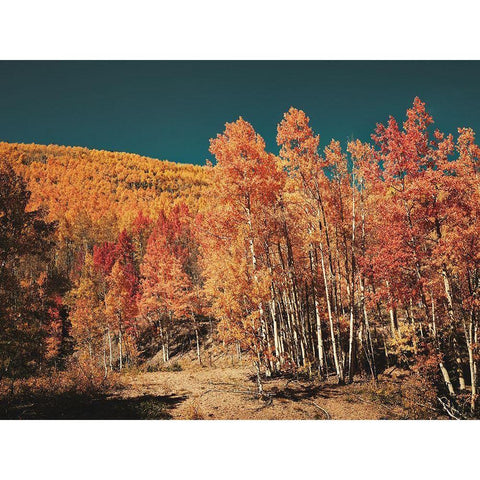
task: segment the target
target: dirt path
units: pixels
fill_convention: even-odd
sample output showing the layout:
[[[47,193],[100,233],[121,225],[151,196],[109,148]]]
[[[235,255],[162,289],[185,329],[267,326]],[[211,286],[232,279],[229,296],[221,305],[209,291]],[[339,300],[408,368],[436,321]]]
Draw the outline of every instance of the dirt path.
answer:
[[[276,379],[265,382],[264,388],[272,402],[262,400],[255,396],[255,384],[252,380],[253,369],[243,366],[238,367],[200,368],[190,371],[141,373],[128,378],[123,389],[115,393],[111,398],[120,398],[125,401],[146,399],[162,403],[163,418],[182,419],[355,419],[374,419],[397,418],[394,411],[388,407],[371,401],[361,393],[363,384],[359,382],[346,386],[338,386],[333,381],[325,383]]]

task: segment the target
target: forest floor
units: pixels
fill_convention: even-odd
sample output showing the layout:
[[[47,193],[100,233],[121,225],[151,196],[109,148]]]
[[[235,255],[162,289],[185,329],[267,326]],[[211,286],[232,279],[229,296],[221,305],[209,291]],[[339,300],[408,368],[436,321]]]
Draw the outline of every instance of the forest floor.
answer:
[[[208,367],[194,370],[151,372],[132,375],[122,388],[113,394],[112,398],[137,401],[143,397],[153,403],[163,404],[162,412],[163,418],[180,419],[245,419],[260,420],[277,419],[281,420],[320,419],[385,419],[402,417],[402,409],[376,402],[368,392],[369,382],[358,380],[350,385],[339,386],[333,378],[326,382],[277,378],[264,381],[263,387],[266,395],[261,399],[256,393],[256,386],[253,368],[246,366]]]
[[[255,371],[251,362],[239,360],[236,356],[223,354],[218,350],[212,355],[209,350],[203,353],[203,365],[199,365],[192,351],[183,356],[173,358],[166,366],[158,359],[155,372],[133,371],[123,376],[122,386],[112,391],[109,397],[111,401],[119,401],[143,406],[140,412],[141,418],[200,419],[238,420],[242,419],[263,420],[303,420],[344,419],[349,420],[400,419],[411,418],[399,399],[399,387],[409,373],[393,368],[381,375],[376,386],[367,378],[356,378],[351,385],[338,385],[335,375],[324,381],[302,377],[280,377],[263,380],[264,397],[258,396]]]
[[[215,419],[229,420],[240,419],[264,420],[271,419],[286,420],[359,419],[364,420],[413,418],[402,403],[400,386],[409,373],[394,368],[380,376],[377,386],[366,378],[356,378],[350,385],[338,385],[335,375],[324,381],[302,377],[280,377],[263,380],[264,397],[257,395],[256,377],[252,364],[244,360],[240,361],[233,356],[220,354],[205,356],[204,365],[199,365],[193,352],[184,355],[175,357],[166,364],[158,360],[141,369],[132,369],[123,373],[110,388],[92,395],[57,395],[46,398],[39,396],[26,400],[0,405],[0,418],[35,419]]]

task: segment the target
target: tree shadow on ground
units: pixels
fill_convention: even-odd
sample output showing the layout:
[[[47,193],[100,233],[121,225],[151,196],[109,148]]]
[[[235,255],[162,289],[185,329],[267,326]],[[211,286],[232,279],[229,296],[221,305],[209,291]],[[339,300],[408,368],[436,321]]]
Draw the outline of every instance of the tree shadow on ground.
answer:
[[[292,386],[287,386],[283,388],[279,387],[272,387],[269,393],[275,398],[282,399],[291,400],[289,401],[297,402],[315,397],[320,393],[322,387],[318,385],[312,385],[308,386],[304,385],[296,385]]]
[[[168,419],[173,418],[169,412],[186,399],[186,396],[168,395],[160,396],[148,395],[126,398],[104,395],[93,397],[78,395],[62,395],[52,398],[39,398],[31,399],[30,403],[21,402],[16,404],[1,402],[0,407],[0,419],[6,419],[83,420],[131,420],[154,419]]]
[[[342,396],[343,392],[341,390],[344,385],[325,383],[318,383],[295,380],[292,376],[283,386],[277,385],[272,385],[268,390],[274,399],[275,398],[289,400],[294,402],[298,402],[315,398],[321,398],[328,399]]]

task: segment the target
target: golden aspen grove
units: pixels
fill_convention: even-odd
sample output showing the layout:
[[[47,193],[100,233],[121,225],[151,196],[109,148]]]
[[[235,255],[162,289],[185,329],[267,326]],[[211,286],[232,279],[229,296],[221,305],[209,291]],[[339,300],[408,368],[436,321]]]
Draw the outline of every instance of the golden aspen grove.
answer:
[[[208,144],[213,161],[201,166],[163,161],[132,154],[50,145],[0,143],[0,418],[357,418],[462,419],[479,418],[480,300],[480,148],[470,127],[451,132],[438,131],[425,103],[416,97],[401,120],[391,117],[376,126],[368,143],[353,139],[346,142],[322,138],[312,129],[307,112],[292,107],[278,120],[275,152],[268,151],[264,139],[244,117],[230,123]],[[202,378],[202,388],[189,385]]]

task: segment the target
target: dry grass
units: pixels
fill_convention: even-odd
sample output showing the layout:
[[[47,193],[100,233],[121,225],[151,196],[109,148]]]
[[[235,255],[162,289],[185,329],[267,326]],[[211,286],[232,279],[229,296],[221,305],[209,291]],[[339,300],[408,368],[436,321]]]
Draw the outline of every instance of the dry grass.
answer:
[[[37,418],[39,414],[41,418],[48,418],[55,414],[55,410],[68,411],[71,406],[76,406],[79,402],[84,404],[92,399],[100,397],[110,390],[120,390],[124,385],[122,377],[114,372],[105,377],[104,370],[73,360],[65,371],[51,370],[40,376],[24,379],[11,380],[6,378],[0,382],[0,418]]]
[[[186,419],[191,420],[203,420],[205,417],[200,408],[197,400],[193,400],[188,406],[186,409]]]
[[[117,388],[122,384],[121,376],[113,372],[106,377],[103,369],[96,368],[73,361],[65,371],[52,370],[45,374],[40,376],[23,379],[18,379],[14,381],[5,379],[0,384],[0,400],[4,400],[12,396],[16,397],[29,396],[54,396],[67,394],[88,395],[92,395],[113,388]]]

